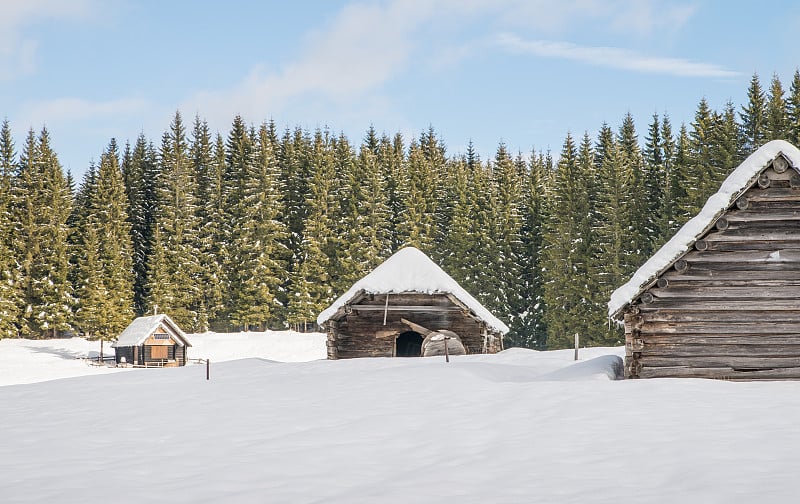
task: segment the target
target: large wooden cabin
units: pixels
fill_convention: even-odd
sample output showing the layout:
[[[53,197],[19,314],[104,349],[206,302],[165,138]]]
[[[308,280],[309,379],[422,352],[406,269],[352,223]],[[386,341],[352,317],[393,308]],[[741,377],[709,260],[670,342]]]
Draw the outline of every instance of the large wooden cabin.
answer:
[[[115,348],[115,357],[118,365],[124,364],[153,367],[159,366],[168,367],[185,365],[187,356],[186,348],[191,346],[185,334],[172,319],[164,314],[137,318],[125,329],[116,342],[111,345]]]
[[[420,357],[424,335],[412,326],[417,325],[433,331],[446,330],[456,332],[468,354],[481,353],[494,353],[502,349],[504,334],[508,332],[506,325],[490,313],[437,265],[416,248],[408,247],[399,251],[354,285],[318,317],[317,322],[327,330],[328,359],[363,357]]]
[[[706,204],[699,215],[692,219],[634,275],[630,282],[614,292],[609,303],[609,317],[624,321],[626,342],[625,374],[629,378],[670,377],[697,377],[723,379],[800,379],[800,151],[786,141],[773,141],[760,148],[735,170]]]

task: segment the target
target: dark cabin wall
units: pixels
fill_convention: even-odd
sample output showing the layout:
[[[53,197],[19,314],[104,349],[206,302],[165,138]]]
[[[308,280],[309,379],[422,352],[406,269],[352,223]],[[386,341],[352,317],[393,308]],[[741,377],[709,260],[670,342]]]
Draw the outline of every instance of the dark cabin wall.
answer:
[[[338,321],[328,321],[328,358],[381,357],[393,357],[395,337],[411,329],[399,319],[403,318],[432,330],[449,329],[458,334],[469,353],[483,353],[483,324],[464,313],[462,309],[445,296],[441,295],[390,295],[389,305],[395,309],[404,306],[431,306],[430,311],[387,311],[385,324],[384,317],[385,295],[378,295],[367,297],[352,306],[352,312]]]
[[[800,379],[800,176],[791,167],[781,174],[768,167],[757,184],[747,190],[743,196],[685,256],[659,277],[658,283],[643,294],[624,314],[626,337],[626,376],[630,378],[665,377],[698,377],[724,379]]]

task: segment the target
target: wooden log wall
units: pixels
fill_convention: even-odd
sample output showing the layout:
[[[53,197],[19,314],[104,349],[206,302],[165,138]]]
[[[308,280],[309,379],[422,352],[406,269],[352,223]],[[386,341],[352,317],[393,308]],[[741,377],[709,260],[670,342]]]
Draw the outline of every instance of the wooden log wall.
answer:
[[[398,335],[412,330],[399,319],[404,318],[432,330],[447,329],[455,332],[460,336],[468,354],[484,352],[484,324],[468,315],[463,308],[444,295],[403,294],[390,296],[387,310],[385,295],[368,296],[351,306],[349,313],[339,320],[327,321],[328,331],[327,346],[329,359],[364,357],[393,357],[395,349],[395,341]],[[493,345],[486,350],[493,353],[497,350],[495,341],[499,341],[499,334],[492,339]]]
[[[626,337],[626,376],[630,378],[666,377],[695,377],[738,380],[771,379],[800,379],[800,175],[793,169],[769,167],[707,234],[697,241],[695,247],[658,278],[657,282],[627,309],[624,318]]]

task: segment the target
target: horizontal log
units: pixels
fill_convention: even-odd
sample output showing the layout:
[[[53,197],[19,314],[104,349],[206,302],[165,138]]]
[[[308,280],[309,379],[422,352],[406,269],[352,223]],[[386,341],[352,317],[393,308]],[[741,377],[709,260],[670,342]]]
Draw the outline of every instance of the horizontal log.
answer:
[[[793,334],[800,333],[800,320],[785,322],[766,322],[754,319],[748,322],[730,322],[721,317],[718,321],[696,322],[646,322],[641,326],[640,333],[645,334],[735,334]]]
[[[753,369],[800,368],[800,358],[796,357],[748,357],[726,356],[687,356],[677,357],[655,356],[642,356],[638,359],[643,367],[666,367],[678,365],[682,366],[703,368],[726,367],[736,370]]]
[[[774,187],[766,189],[758,188],[753,188],[747,191],[744,196],[748,199],[750,203],[764,202],[787,201],[800,202],[800,191],[790,187]]]
[[[800,208],[796,209],[782,209],[767,211],[763,209],[753,209],[733,211],[727,213],[724,218],[729,224],[750,223],[759,223],[780,221],[791,222],[800,221]]]
[[[716,263],[728,264],[739,263],[759,263],[790,262],[800,263],[800,241],[798,241],[798,247],[773,247],[771,251],[756,250],[701,252],[694,252],[687,254],[684,258],[691,262],[692,266]]]
[[[689,357],[724,357],[768,359],[775,358],[790,358],[800,365],[800,344],[790,345],[748,345],[726,344],[704,344],[692,345],[664,344],[654,345],[645,343],[640,350],[632,346],[632,350],[640,353],[642,359],[649,357],[680,358]]]
[[[758,286],[749,285],[745,286],[709,286],[675,287],[662,289],[654,288],[642,295],[643,301],[646,294],[652,295],[656,301],[669,298],[678,299],[721,300],[727,299],[744,300],[748,299],[759,300],[777,300],[800,299],[800,289],[794,286]]]
[[[752,275],[742,275],[743,272],[733,272],[729,275],[719,276],[715,275],[703,276],[697,275],[687,278],[681,278],[673,277],[669,279],[663,278],[659,280],[658,287],[662,289],[668,287],[677,289],[689,287],[699,288],[704,287],[791,287],[800,288],[800,268],[787,278],[779,272],[769,272],[768,276],[755,271]],[[662,286],[660,280],[665,280]]]
[[[735,370],[729,367],[721,367],[703,368],[680,366],[672,366],[668,367],[643,367],[638,370],[638,378],[660,378],[665,377],[688,378],[704,378],[728,380],[771,380],[794,379],[800,378],[800,367],[775,369],[756,371],[743,371]]]
[[[365,311],[377,311],[381,312],[385,311],[392,312],[425,312],[432,313],[455,312],[463,312],[462,308],[455,306],[438,306],[426,305],[422,306],[412,305],[391,305],[387,306],[369,305],[355,305],[351,307],[354,312]]]
[[[739,345],[747,347],[756,346],[772,346],[776,347],[800,345],[800,332],[777,335],[773,334],[734,334],[734,335],[718,333],[692,334],[658,334],[646,333],[639,336],[645,346],[677,345],[682,346],[704,346],[715,347],[719,345]]]
[[[744,310],[773,311],[795,311],[800,310],[800,300],[787,300],[780,304],[770,301],[757,300],[751,301],[725,300],[700,300],[688,301],[684,299],[662,299],[648,305],[640,305],[639,308],[643,314],[658,310],[678,310],[682,309],[689,310],[732,311]]]
[[[685,310],[660,310],[640,315],[635,319],[631,319],[628,323],[631,329],[640,328],[646,323],[672,322],[670,323],[704,322],[716,323],[723,321],[727,323],[760,321],[764,323],[777,322],[793,322],[800,321],[800,311],[778,311],[768,312],[757,310],[717,311],[697,310],[691,307]]]

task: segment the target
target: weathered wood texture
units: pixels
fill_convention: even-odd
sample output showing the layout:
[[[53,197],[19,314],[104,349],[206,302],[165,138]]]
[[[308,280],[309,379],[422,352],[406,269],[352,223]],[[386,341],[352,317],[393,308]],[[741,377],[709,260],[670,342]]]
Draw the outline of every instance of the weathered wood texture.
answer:
[[[794,170],[769,167],[758,180],[679,261],[666,271],[626,311],[624,317],[626,337],[626,378],[667,377],[696,377],[732,380],[779,379],[800,379],[800,178]]]
[[[447,330],[455,332],[461,339],[467,354],[494,353],[500,350],[500,335],[489,332],[484,338],[485,324],[471,315],[467,309],[450,296],[438,294],[433,295],[412,293],[390,295],[387,310],[386,295],[365,296],[349,306],[338,318],[328,321],[327,346],[329,359],[364,357],[393,357],[396,353],[396,338],[410,329],[401,319],[405,319],[432,330]]]

